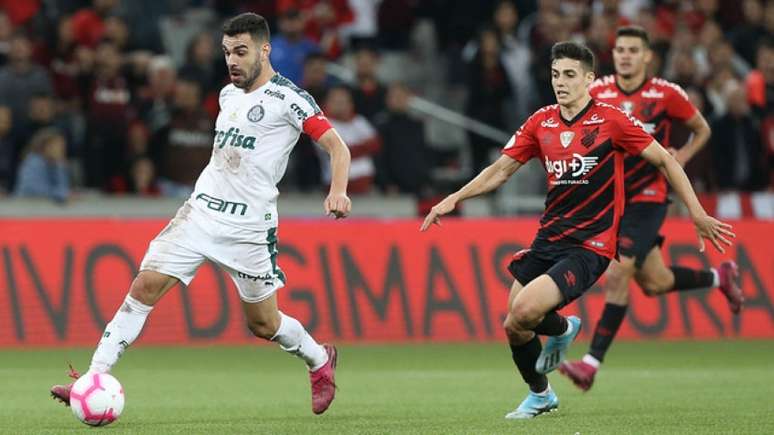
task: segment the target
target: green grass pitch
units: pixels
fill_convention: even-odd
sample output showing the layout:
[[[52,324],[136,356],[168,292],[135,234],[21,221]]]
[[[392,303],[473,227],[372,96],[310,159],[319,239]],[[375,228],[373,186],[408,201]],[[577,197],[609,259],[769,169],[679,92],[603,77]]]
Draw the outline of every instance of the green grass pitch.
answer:
[[[324,416],[311,414],[308,378],[301,362],[272,346],[236,347],[134,347],[128,351],[114,371],[126,390],[126,406],[120,421],[104,428],[90,428],[75,420],[70,411],[47,395],[51,384],[65,381],[66,360],[84,369],[90,357],[91,349],[0,350],[0,434],[27,434],[104,433],[111,434],[235,434],[239,433],[292,434],[485,434],[510,433],[561,434],[599,434],[654,433],[659,434],[774,433],[774,341],[724,341],[716,342],[662,342],[616,343],[592,391],[583,394],[557,373],[548,376],[561,401],[559,411],[528,421],[507,421],[502,417],[523,399],[527,390],[516,372],[506,344],[426,344],[378,346],[340,346],[337,399]],[[575,343],[571,357],[580,357],[587,343]]]

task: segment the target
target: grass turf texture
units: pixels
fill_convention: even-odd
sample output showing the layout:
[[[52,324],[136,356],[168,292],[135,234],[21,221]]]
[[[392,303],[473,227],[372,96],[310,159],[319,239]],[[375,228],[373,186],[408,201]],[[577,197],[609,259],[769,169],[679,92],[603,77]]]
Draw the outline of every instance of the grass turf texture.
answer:
[[[323,417],[311,414],[308,378],[301,362],[272,346],[179,348],[135,347],[128,351],[113,373],[123,383],[127,400],[120,421],[104,428],[93,429],[77,422],[68,409],[48,397],[49,385],[64,381],[67,359],[84,369],[91,354],[91,349],[27,350],[1,350],[0,360],[0,433],[76,433],[95,430],[113,434],[180,434],[291,433],[372,434],[534,433],[538,434],[663,433],[684,434],[733,433],[774,433],[774,341],[724,341],[716,342],[664,342],[616,343],[592,391],[583,394],[557,373],[548,376],[560,399],[560,410],[529,421],[506,421],[502,417],[525,397],[527,389],[516,372],[506,344],[449,344],[340,347],[337,399]],[[578,358],[587,344],[576,343],[571,350],[571,357]]]

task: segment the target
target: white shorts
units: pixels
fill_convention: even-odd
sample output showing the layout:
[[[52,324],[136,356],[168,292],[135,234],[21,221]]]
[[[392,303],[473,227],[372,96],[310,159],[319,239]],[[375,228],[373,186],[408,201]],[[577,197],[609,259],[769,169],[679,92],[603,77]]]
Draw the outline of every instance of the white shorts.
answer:
[[[186,285],[190,283],[200,265],[206,260],[212,261],[228,273],[236,285],[241,299],[249,303],[256,303],[264,300],[284,286],[285,276],[276,264],[277,252],[276,227],[265,231],[258,231],[238,228],[220,223],[194,208],[187,201],[169,223],[151,242],[140,266],[140,271],[148,270],[157,272],[177,278]]]

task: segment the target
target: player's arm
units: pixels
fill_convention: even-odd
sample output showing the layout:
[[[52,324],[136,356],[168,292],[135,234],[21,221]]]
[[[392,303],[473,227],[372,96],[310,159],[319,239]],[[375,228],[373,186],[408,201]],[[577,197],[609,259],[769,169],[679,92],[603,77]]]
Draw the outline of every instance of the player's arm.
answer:
[[[673,153],[679,164],[684,167],[691,158],[706,145],[711,135],[711,130],[709,125],[700,112],[696,111],[696,113],[684,123],[692,132],[691,139],[681,148]]]
[[[317,142],[330,156],[331,174],[331,183],[329,193],[324,203],[325,214],[336,216],[337,219],[346,217],[351,212],[351,202],[346,193],[347,189],[348,180],[351,156],[348,148],[334,128],[330,128],[320,136]]]
[[[735,237],[730,225],[719,221],[707,214],[699,202],[687,176],[678,161],[655,140],[641,152],[641,157],[657,167],[662,172],[673,189],[688,208],[689,212],[699,236],[700,244],[700,250],[704,252],[704,238],[709,239],[720,253],[724,252],[723,244],[730,246],[731,242],[728,238]]]
[[[469,198],[477,196],[491,191],[496,189],[507,181],[523,164],[507,155],[501,155],[499,159],[486,168],[473,179],[459,190],[451,194],[434,206],[426,217],[420,229],[421,231],[425,231],[433,224],[440,224],[440,216],[445,215],[455,209],[457,203]]]

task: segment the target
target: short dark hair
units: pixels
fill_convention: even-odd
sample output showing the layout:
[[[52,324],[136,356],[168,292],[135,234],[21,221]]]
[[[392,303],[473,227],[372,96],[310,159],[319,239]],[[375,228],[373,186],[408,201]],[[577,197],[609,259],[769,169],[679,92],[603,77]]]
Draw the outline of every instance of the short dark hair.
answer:
[[[595,72],[595,56],[589,48],[580,43],[569,41],[555,43],[551,49],[551,60],[552,64],[555,60],[566,58],[580,61],[581,65],[588,71]]]
[[[270,33],[268,24],[264,17],[254,13],[244,13],[228,20],[223,26],[223,33],[229,36],[233,36],[244,33],[249,33],[254,41],[270,41]]]
[[[616,33],[616,37],[634,37],[638,38],[642,40],[645,47],[650,48],[650,39],[647,31],[643,28],[639,26],[632,25],[628,26],[623,26],[618,28]]]

